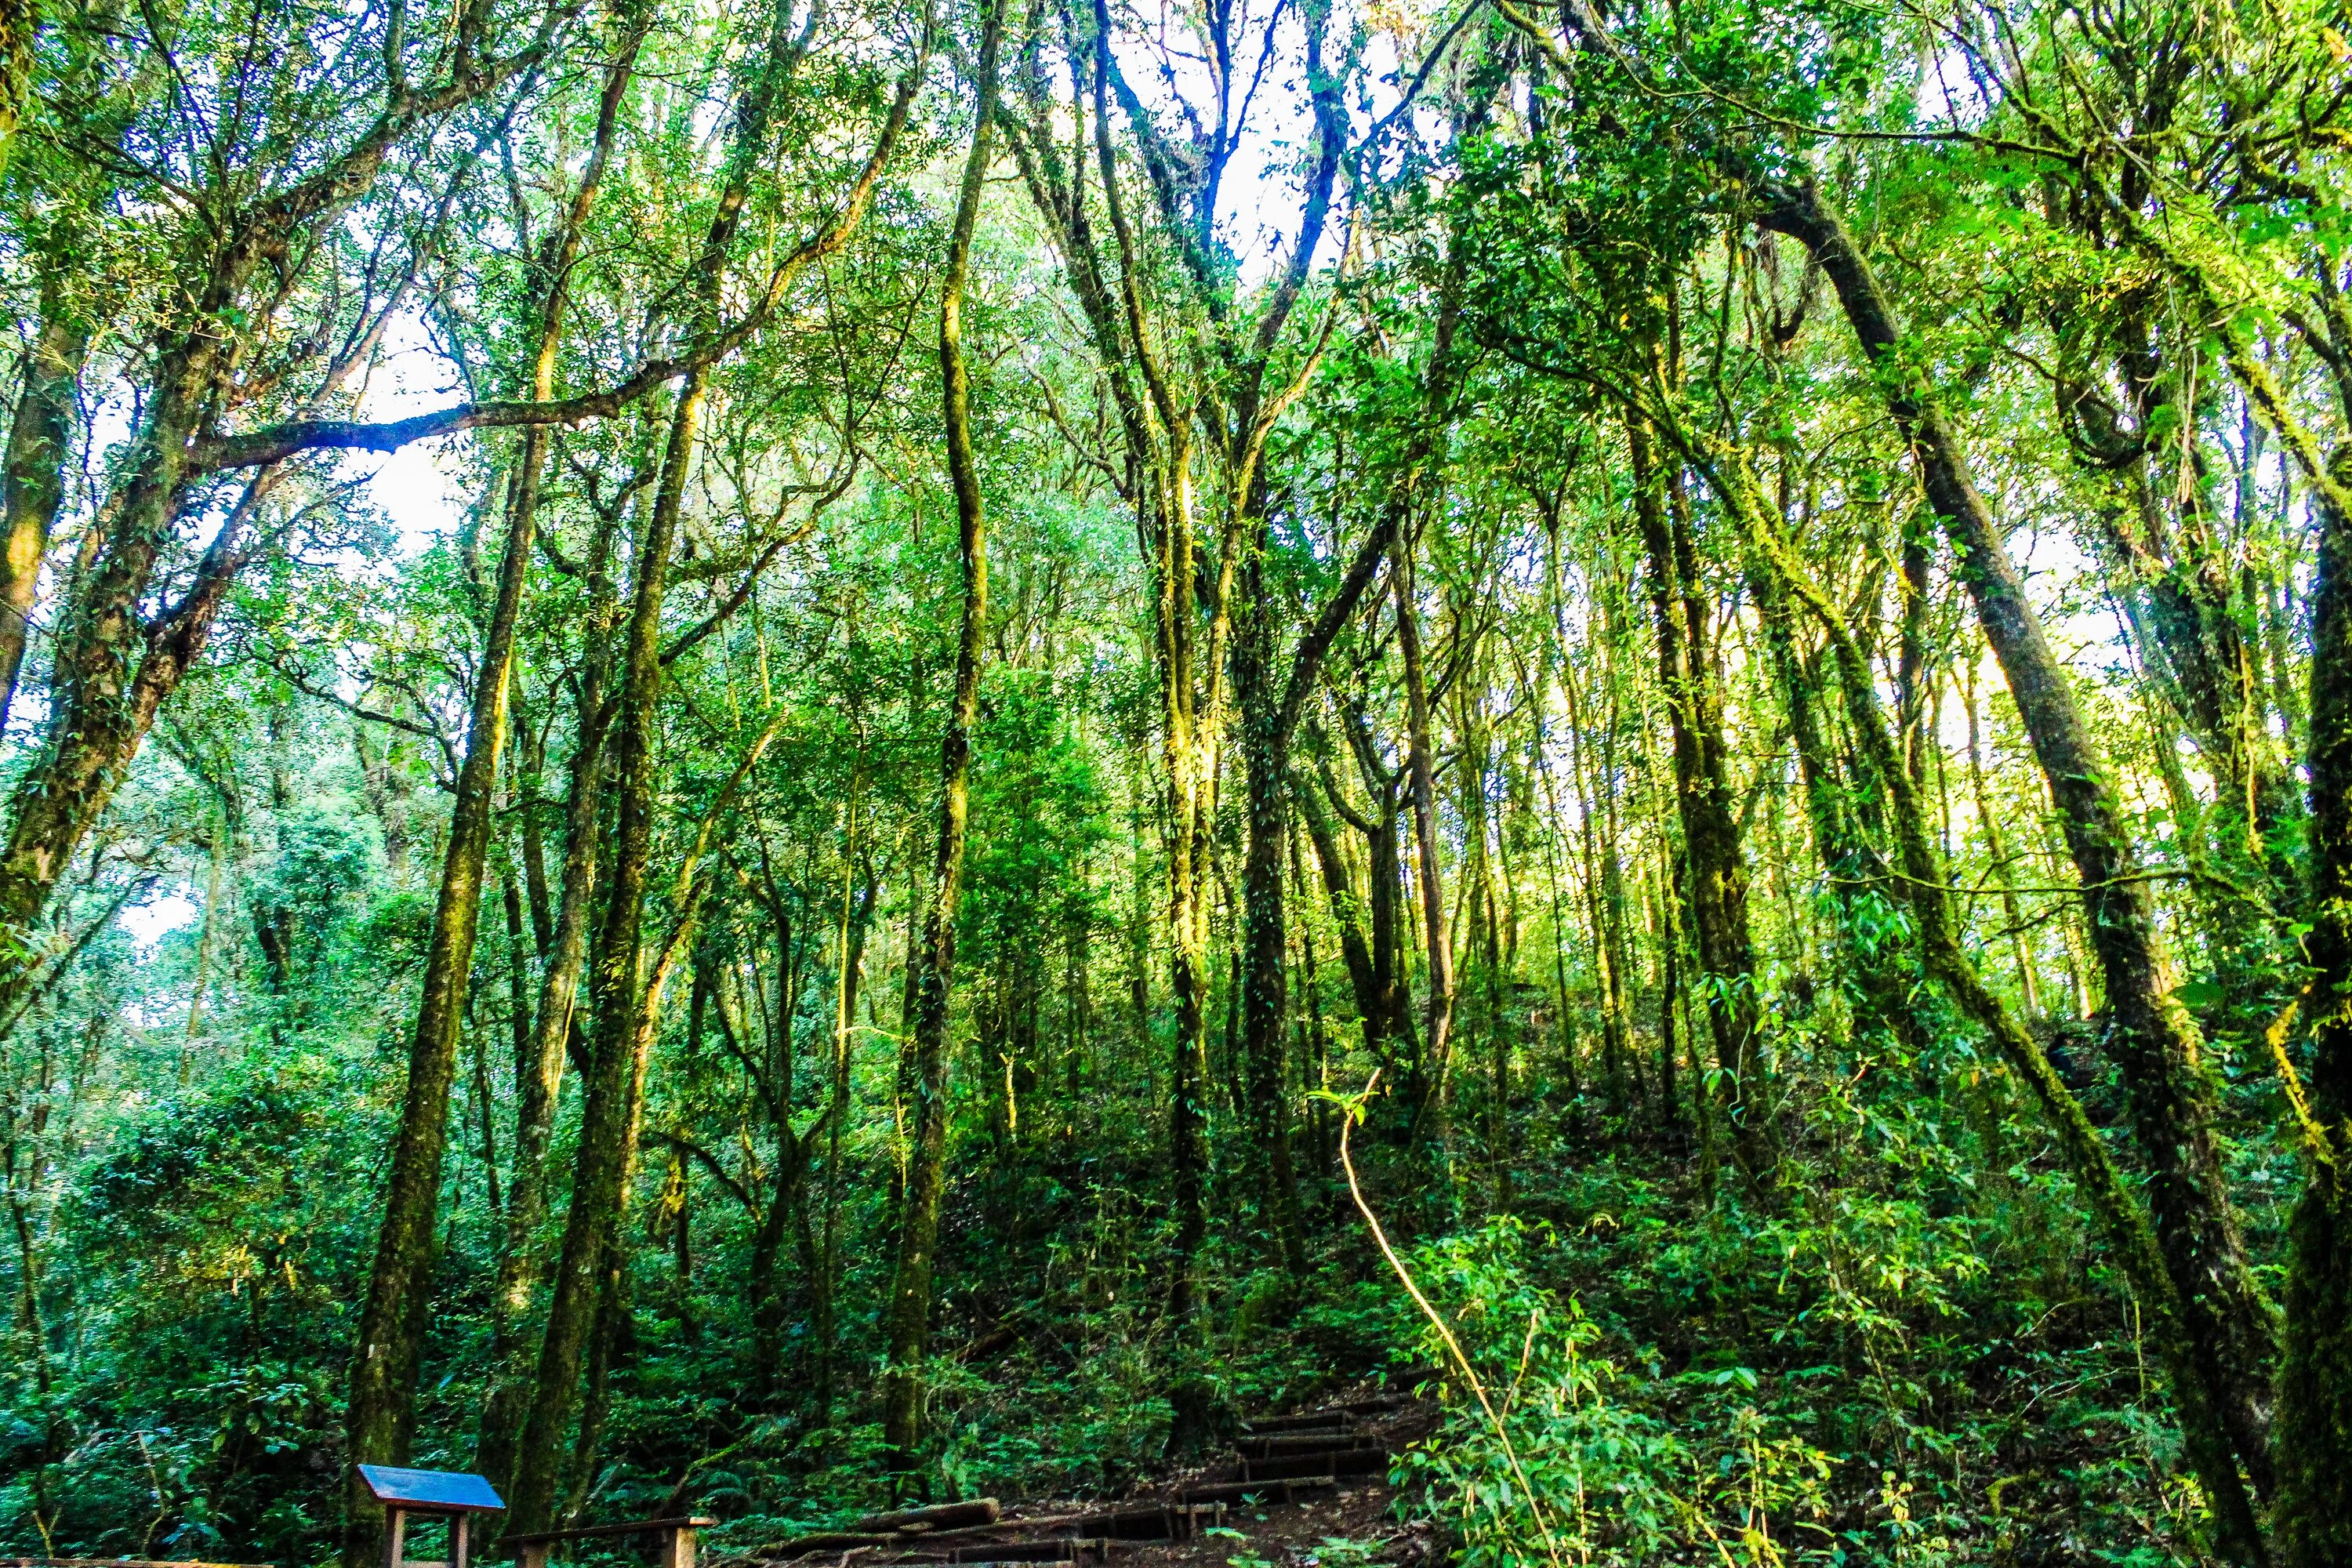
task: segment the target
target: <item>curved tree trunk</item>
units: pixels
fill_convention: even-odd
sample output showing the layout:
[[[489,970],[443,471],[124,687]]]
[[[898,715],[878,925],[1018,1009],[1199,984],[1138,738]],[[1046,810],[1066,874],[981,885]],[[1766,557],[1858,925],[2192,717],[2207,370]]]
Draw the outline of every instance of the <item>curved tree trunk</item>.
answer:
[[[10,428],[0,487],[0,729],[4,729],[17,687],[39,576],[64,493],[63,470],[73,426],[75,393],[90,339],[87,329],[71,311],[54,262],[46,264],[41,284],[39,327],[25,363],[22,384]]]
[[[1441,1115],[1447,1090],[1455,987],[1448,910],[1444,896],[1435,812],[1434,753],[1428,688],[1414,592],[1413,559],[1418,547],[1411,537],[1400,539],[1391,574],[1407,710],[1407,770],[1419,861],[1419,882],[1429,976],[1425,1019],[1427,1068],[1413,1112],[1416,1128],[1432,1116]]]
[[[500,571],[498,594],[476,682],[467,755],[460,770],[408,1065],[407,1089],[396,1133],[377,1247],[352,1357],[345,1426],[347,1449],[355,1462],[404,1463],[413,1436],[416,1371],[429,1317],[448,1100],[480,917],[479,900],[502,748],[509,728],[507,703],[517,621],[531,544],[531,510],[519,487]],[[377,1522],[353,1471],[348,1516],[356,1536],[346,1543],[346,1561],[363,1562]]]
[[[521,438],[495,598],[477,668],[466,756],[458,775],[409,1062],[409,1074],[378,1243],[354,1351],[345,1426],[348,1451],[354,1462],[406,1462],[413,1430],[417,1366],[430,1314],[435,1236],[449,1079],[464,1020],[499,766],[511,727],[509,705],[521,602],[534,547],[547,427],[534,425]],[[551,397],[564,314],[565,279],[612,144],[619,103],[631,71],[635,38],[607,72],[595,146],[565,223],[537,258],[540,335],[530,389],[535,400]],[[348,1486],[346,1562],[364,1562],[378,1513],[353,1472]],[[523,1081],[525,1110],[544,1118],[550,1111],[530,1102],[549,1082],[536,1070]],[[539,1158],[545,1136],[541,1130],[536,1149],[518,1148],[518,1184],[538,1188],[536,1171],[523,1180],[520,1163]],[[536,1232],[537,1212],[509,1217],[509,1240],[518,1219]]]
[[[516,1136],[494,1299],[494,1350],[500,1359],[479,1426],[476,1465],[497,1486],[506,1485],[528,1407],[537,1349],[526,1329],[546,1270],[539,1237],[549,1209],[546,1160],[567,1053],[579,1026],[576,995],[586,963],[600,835],[597,809],[603,775],[606,658],[591,646],[577,696],[579,721],[570,771],[560,901],[524,1054],[518,1063]]]
[[[613,866],[591,973],[594,1026],[571,1200],[528,1412],[520,1430],[508,1494],[509,1533],[547,1529],[552,1521],[565,1435],[576,1398],[580,1371],[600,1295],[599,1272],[616,1237],[635,1113],[635,1049],[642,1005],[638,973],[643,944],[642,907],[651,846],[661,604],[704,391],[698,372],[682,386],[673,415],[662,476],[645,536],[639,541],[631,615],[625,636],[613,763],[617,806],[613,833]]]
[[[534,825],[526,819],[526,868],[530,880],[535,933],[545,959],[533,1025],[517,1064],[517,1137],[492,1313],[494,1350],[499,1364],[481,1421],[477,1461],[496,1484],[504,1484],[525,1414],[528,1366],[523,1330],[542,1273],[536,1237],[547,1213],[545,1158],[586,950],[597,840],[596,790],[603,759],[604,693],[609,662],[599,644],[602,626],[591,624],[579,691],[579,721],[571,768],[560,907],[554,931],[544,931],[545,878]],[[535,262],[541,330],[531,394],[541,401],[551,395],[568,298],[566,282],[614,142],[618,113],[644,35],[642,26],[628,36],[606,71],[594,142],[563,224],[546,239]],[[535,517],[546,454],[546,431],[534,426],[523,437],[507,549],[510,560],[519,541],[526,557],[535,537]],[[593,560],[592,594],[603,589],[607,545],[601,543]]]

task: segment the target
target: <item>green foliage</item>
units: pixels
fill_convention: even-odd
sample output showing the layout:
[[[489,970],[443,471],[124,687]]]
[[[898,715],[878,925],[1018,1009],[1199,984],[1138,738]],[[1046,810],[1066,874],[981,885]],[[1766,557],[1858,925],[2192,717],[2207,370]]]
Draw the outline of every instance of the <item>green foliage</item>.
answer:
[[[1529,1278],[1528,1252],[1549,1249],[1542,1231],[1506,1219],[1477,1232],[1421,1247],[1407,1266],[1437,1301],[1486,1393],[1486,1404],[1465,1394],[1458,1370],[1448,1379],[1447,1420],[1439,1436],[1407,1456],[1406,1473],[1455,1518],[1465,1563],[1517,1564],[1560,1560],[1643,1563],[1713,1547],[1732,1563],[1838,1561],[1824,1546],[1830,1458],[1790,1430],[1786,1415],[1768,1415],[1747,1400],[1759,1387],[1758,1373],[1743,1364],[1687,1372],[1671,1381],[1631,1375],[1602,1349],[1603,1333],[1572,1297],[1565,1301]],[[1423,1354],[1446,1357],[1448,1347],[1432,1327],[1422,1333]]]
[[[943,1225],[913,1479],[886,1479],[875,1394],[907,1172],[910,958],[933,897],[941,729],[962,594],[933,354],[947,194],[969,135],[978,9],[302,1],[44,7],[34,92],[0,182],[0,281],[26,420],[42,346],[79,333],[54,462],[12,439],[10,525],[37,469],[64,482],[32,543],[30,653],[0,721],[14,836],[57,781],[99,612],[130,607],[107,679],[191,657],[104,810],[70,843],[0,847],[55,877],[16,1015],[0,1017],[0,1552],[326,1562],[339,1550],[347,1370],[431,942],[523,436],[493,428],[164,484],[152,570],[108,578],[173,352],[218,344],[174,458],[288,420],[384,417],[530,388],[545,326],[544,246],[572,208],[603,115],[611,172],[579,207],[551,360],[561,397],[692,347],[702,300],[741,328],[709,369],[657,626],[653,820],[642,908],[607,908],[614,820],[610,667],[677,405],[677,366],[625,405],[542,430],[531,554],[457,1061],[446,1113],[416,1461],[456,1468],[507,1367],[530,1363],[544,1282],[499,1291],[535,1023],[570,850],[591,847],[590,941],[640,925],[656,948],[698,894],[645,1041],[635,1165],[562,1473],[583,1518],[709,1510],[721,1548],[836,1525],[911,1490],[1118,1498],[1240,1419],[1433,1363],[1437,1434],[1404,1457],[1399,1502],[1467,1568],[1610,1563],[2196,1564],[2212,1525],[2129,1283],[2042,1106],[1927,973],[1864,698],[1888,709],[1955,886],[1960,942],[2026,1026],[2141,1202],[2167,1150],[2150,1145],[2032,731],[1886,395],[1933,391],[2071,682],[2148,895],[2158,982],[2197,1024],[2231,1233],[2276,1288],[2306,1082],[2328,1080],[2284,1018],[2309,981],[2315,466],[2352,418],[2347,49],[2330,7],[1872,7],[1819,0],[1500,6],[1110,8],[1098,127],[1087,8],[1012,7],[1003,152],[986,185],[966,323],[992,574],[963,886],[954,914]],[[1774,191],[1817,182],[1894,296],[1898,342],[1865,357],[1832,280],[1791,237],[1758,226]],[[566,1003],[549,1207],[520,1256],[551,1258],[580,1151],[586,1044],[618,970]],[[708,254],[746,61],[806,26],[723,254]],[[839,211],[900,73],[929,73],[855,239],[781,289],[772,272]],[[1755,499],[1874,667],[1845,689],[1822,626],[1769,616]],[[1380,1080],[1353,1173],[1476,1375],[1397,1287],[1339,1164],[1338,1098]],[[1234,1568],[1370,1568],[1392,1541],[1219,1539]],[[1171,1085],[1199,1077],[1203,1236],[1181,1258]],[[1369,539],[1387,556],[1318,668],[1297,664]],[[1272,846],[1278,964],[1251,952],[1252,848]],[[1426,646],[1427,801],[1416,801],[1405,618]],[[1173,911],[1195,910],[1197,1040],[1181,1037]],[[1699,891],[1738,885],[1743,962],[1697,927]],[[1326,226],[1290,267],[1297,196],[1335,153]],[[1265,799],[1264,713],[1296,678],[1297,721]],[[174,642],[193,586],[231,571],[216,619]]]

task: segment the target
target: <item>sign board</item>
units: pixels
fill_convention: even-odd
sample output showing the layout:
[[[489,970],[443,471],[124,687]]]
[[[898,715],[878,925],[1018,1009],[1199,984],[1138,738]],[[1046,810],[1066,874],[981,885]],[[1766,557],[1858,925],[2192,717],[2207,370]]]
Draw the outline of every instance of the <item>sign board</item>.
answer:
[[[503,1511],[505,1505],[483,1475],[362,1464],[356,1468],[373,1499],[386,1506],[421,1512]]]

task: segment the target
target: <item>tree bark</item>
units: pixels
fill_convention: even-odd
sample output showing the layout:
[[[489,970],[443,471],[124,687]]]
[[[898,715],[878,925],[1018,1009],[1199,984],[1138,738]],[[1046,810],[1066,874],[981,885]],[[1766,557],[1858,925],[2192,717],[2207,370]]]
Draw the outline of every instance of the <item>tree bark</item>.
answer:
[[[1288,1101],[1283,1091],[1287,933],[1283,858],[1289,829],[1289,737],[1280,724],[1273,674],[1276,608],[1265,590],[1262,536],[1244,563],[1234,658],[1248,830],[1243,874],[1244,900],[1240,983],[1243,1020],[1241,1047],[1247,1080],[1245,1112],[1256,1147],[1261,1206],[1272,1226],[1283,1267],[1295,1282],[1306,1273],[1305,1241],[1299,1220]],[[1265,524],[1259,520],[1251,525],[1263,535]]]
[[[600,648],[604,598],[599,595],[599,613],[593,617],[578,695],[574,748],[571,763],[558,910],[547,961],[541,975],[529,1043],[517,1066],[516,1134],[506,1219],[498,1261],[493,1349],[499,1362],[479,1426],[476,1465],[497,1486],[506,1485],[527,1415],[537,1356],[532,1337],[525,1330],[547,1268],[538,1235],[548,1215],[547,1155],[565,1062],[578,1027],[577,994],[587,959],[600,835],[598,811],[604,772],[607,658]],[[602,576],[602,550],[595,575]]]
[[[831,1051],[820,1268],[812,1284],[816,1362],[814,1391],[815,1426],[821,1433],[832,1430],[841,1349],[838,1316],[842,1208],[846,1191],[843,1141],[852,1110],[854,1037],[867,939],[877,892],[877,878],[870,866],[853,901],[851,865],[845,865],[841,931],[842,957],[836,982],[836,1019]],[[853,784],[845,859],[855,862],[860,853],[856,839],[859,788]]]
[[[1447,1090],[1454,994],[1454,980],[1449,918],[1444,897],[1435,811],[1434,752],[1428,689],[1414,589],[1415,541],[1401,539],[1391,571],[1407,710],[1407,768],[1419,865],[1419,881],[1429,974],[1425,1020],[1428,1068],[1414,1111],[1415,1125],[1439,1111]]]
[[[345,1426],[347,1449],[355,1462],[404,1464],[413,1437],[416,1371],[431,1311],[431,1282],[436,1258],[436,1230],[448,1098],[480,920],[479,901],[502,749],[509,729],[507,701],[523,584],[529,567],[535,521],[535,474],[525,474],[511,509],[496,599],[477,673],[466,758],[459,773],[408,1066],[408,1085],[396,1133],[384,1210],[352,1360]],[[346,1543],[346,1561],[362,1563],[377,1523],[354,1470],[348,1513],[358,1536]]]
[[[1376,542],[1360,554],[1327,610],[1294,652],[1286,684],[1276,675],[1276,600],[1265,592],[1264,561],[1273,545],[1261,460],[1265,440],[1287,397],[1265,395],[1272,351],[1295,304],[1327,222],[1345,137],[1345,116],[1324,54],[1330,8],[1318,4],[1304,10],[1305,67],[1314,110],[1314,149],[1299,232],[1286,272],[1255,331],[1226,435],[1226,459],[1234,485],[1229,496],[1244,538],[1234,658],[1249,829],[1244,870],[1243,1048],[1265,1206],[1292,1280],[1303,1278],[1307,1265],[1295,1176],[1289,1103],[1282,1089],[1287,978],[1283,863],[1289,838],[1289,753],[1307,693],[1312,689],[1330,641],[1369,584],[1385,544]]]
[[[1637,516],[1648,563],[1650,595],[1657,633],[1660,677],[1672,727],[1675,795],[1688,871],[1685,891],[1700,967],[1708,984],[1704,994],[1731,1132],[1732,1152],[1752,1191],[1762,1194],[1773,1184],[1776,1159],[1764,1106],[1759,1048],[1761,1025],[1748,910],[1748,869],[1728,780],[1720,692],[1713,678],[1705,610],[1696,580],[1696,555],[1679,507],[1669,507],[1668,477],[1659,471],[1647,430],[1637,417],[1626,420]]]
[[[139,605],[174,515],[185,447],[199,420],[199,391],[210,361],[196,344],[184,341],[163,350],[144,426],[135,442],[98,558],[58,638],[50,680],[50,745],[21,778],[12,797],[6,841],[0,848],[0,921],[8,951],[0,971],[0,1016],[13,1011],[32,980],[37,958],[31,938],[67,861],[110,801],[166,691],[181,673],[150,649]],[[211,620],[207,615],[186,656],[200,650]]]
[[[1377,1060],[1386,1062],[1389,1054],[1386,1041],[1387,1001],[1377,976],[1371,949],[1359,914],[1360,903],[1348,864],[1341,855],[1317,789],[1301,785],[1297,797],[1339,937],[1343,963],[1349,975],[1367,1051]],[[1380,863],[1375,856],[1372,876],[1378,879]]]
[[[413,1434],[417,1365],[430,1315],[435,1227],[448,1084],[466,1008],[499,772],[511,727],[509,704],[522,596],[533,553],[547,430],[535,425],[521,438],[496,593],[476,674],[466,758],[459,772],[410,1056],[409,1088],[397,1133],[384,1212],[352,1363],[345,1442],[353,1461],[405,1463]],[[536,261],[540,333],[530,382],[534,399],[551,397],[564,316],[566,278],[613,142],[619,105],[642,28],[607,70],[595,145],[565,222]],[[348,1483],[347,1516],[358,1534],[345,1543],[347,1563],[361,1563],[376,1526],[375,1511],[354,1470]],[[522,1091],[527,1101],[541,1085],[532,1081]],[[523,1217],[533,1233],[538,1215]]]
[[[922,1363],[927,1347],[944,1169],[946,1132],[945,1064],[955,936],[968,825],[968,782],[988,616],[984,501],[971,439],[969,373],[963,348],[963,307],[972,242],[991,155],[998,99],[998,59],[1005,0],[989,0],[976,66],[977,109],[971,141],[962,174],[942,290],[940,337],[947,457],[957,509],[963,586],[955,679],[941,742],[941,785],[938,840],[915,988],[912,1093],[915,1128],[898,1230],[898,1256],[886,1311],[887,1353],[882,1393],[885,1464],[901,1477],[912,1473],[921,1433]]]
[[[539,44],[488,63],[477,52],[487,10],[462,17],[451,79],[400,92],[361,136],[295,182],[245,205],[225,197],[215,245],[184,279],[188,296],[152,346],[145,405],[113,486],[91,525],[95,555],[61,626],[50,677],[47,742],[12,792],[5,845],[0,845],[0,1017],[16,1015],[40,960],[32,936],[69,858],[102,815],[152,725],[157,710],[205,648],[217,613],[245,560],[245,528],[281,471],[265,461],[203,557],[183,597],[150,622],[141,610],[191,479],[191,446],[217,411],[217,393],[251,329],[236,319],[251,305],[249,287],[257,272],[275,276],[302,245],[372,187],[399,142],[420,124],[442,119],[499,87],[539,58]]]
[[[613,868],[591,975],[596,1030],[586,1076],[579,1161],[543,1339],[509,1496],[510,1533],[544,1529],[554,1506],[560,1442],[575,1397],[581,1357],[594,1307],[594,1275],[617,1222],[636,1121],[630,1060],[651,1009],[638,987],[644,889],[652,825],[656,702],[661,682],[660,612],[708,373],[698,359],[681,384],[651,517],[639,545],[624,656],[613,763],[617,800],[613,837]],[[696,339],[717,342],[724,274],[756,167],[768,156],[777,101],[808,46],[811,31],[793,32],[789,8],[779,8],[764,47],[736,97],[719,198],[697,261]],[[887,119],[846,201],[825,227],[795,248],[773,286],[838,250],[856,229],[905,124],[926,62],[919,58],[901,80]]]
[[[2315,1013],[2305,1139],[2310,1161],[2306,1184],[2291,1223],[2284,1337],[2274,1438],[2278,1469],[2277,1517],[2282,1559],[2294,1568],[2321,1568],[2352,1560],[2352,1196],[2346,1177],[2352,1165],[2352,520],[2336,499],[2352,489],[2352,448],[2339,448],[2333,459],[2333,485],[2316,489],[2321,531],[2315,595],[2308,732],[2312,929],[2304,944],[2314,974],[2307,995]]]
[[[64,492],[63,468],[72,434],[76,390],[90,337],[68,300],[58,263],[45,258],[39,301],[39,327],[26,357],[0,476],[0,728],[4,728],[16,691],[40,573]]]
[[[1402,518],[1392,513],[1360,548],[1340,582],[1293,652],[1286,679],[1278,690],[1274,682],[1271,598],[1262,577],[1262,551],[1253,552],[1243,575],[1244,610],[1235,646],[1236,686],[1243,715],[1243,748],[1249,827],[1244,863],[1242,971],[1243,1047],[1249,1105],[1264,1162],[1264,1197],[1276,1230],[1284,1262],[1294,1281],[1306,1274],[1305,1243],[1298,1215],[1288,1102],[1285,1095],[1282,1048],[1288,987],[1286,968],[1289,931],[1285,900],[1284,859],[1289,835],[1291,752],[1296,734],[1331,643],[1370,588]]]
[[[545,1530],[552,1522],[564,1433],[572,1416],[582,1362],[600,1292],[597,1275],[617,1235],[634,1112],[632,1058],[643,999],[638,990],[643,900],[651,846],[661,603],[704,392],[701,375],[689,375],[673,410],[663,472],[646,532],[638,544],[631,614],[625,635],[614,751],[615,809],[612,868],[591,972],[594,1026],[571,1200],[530,1403],[517,1445],[508,1496],[509,1533]]]
[[[1806,658],[1798,646],[1794,612],[1786,588],[1773,573],[1759,569],[1750,579],[1774,675],[1782,693],[1799,764],[1808,817],[1817,854],[1830,880],[1845,963],[1859,990],[1855,1021],[1864,1033],[1909,1039],[1912,1033],[1905,967],[1907,946],[1875,920],[1864,931],[1863,920],[1887,868],[1852,810],[1847,781],[1841,775],[1825,731],[1820,660]]]
[[[576,993],[586,962],[598,841],[598,805],[605,728],[604,692],[611,660],[603,644],[611,604],[607,575],[612,522],[601,521],[586,585],[593,606],[585,633],[569,783],[558,911],[549,930],[546,881],[535,798],[525,803],[523,830],[534,939],[544,961],[530,1034],[517,1061],[517,1133],[493,1309],[493,1348],[498,1363],[479,1429],[477,1462],[497,1486],[506,1483],[527,1414],[532,1368],[524,1327],[545,1271],[537,1235],[547,1215],[546,1155],[567,1051],[576,1030]],[[566,282],[614,142],[617,116],[646,29],[640,25],[627,36],[606,70],[594,142],[564,221],[544,242],[535,267],[541,331],[533,374],[533,396],[549,397],[568,299]],[[524,436],[515,503],[518,515],[536,506],[544,462],[544,433],[535,426]]]

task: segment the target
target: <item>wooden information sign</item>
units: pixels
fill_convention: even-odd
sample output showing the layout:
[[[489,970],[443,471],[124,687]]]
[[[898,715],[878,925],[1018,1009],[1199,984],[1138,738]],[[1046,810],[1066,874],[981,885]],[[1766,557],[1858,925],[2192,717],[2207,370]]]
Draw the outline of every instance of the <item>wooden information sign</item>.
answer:
[[[373,1498],[386,1508],[384,1568],[470,1568],[469,1520],[474,1513],[503,1511],[506,1504],[481,1475],[362,1464],[356,1468]],[[404,1557],[406,1526],[410,1516],[446,1520],[449,1531],[449,1558],[443,1562],[412,1562]]]

